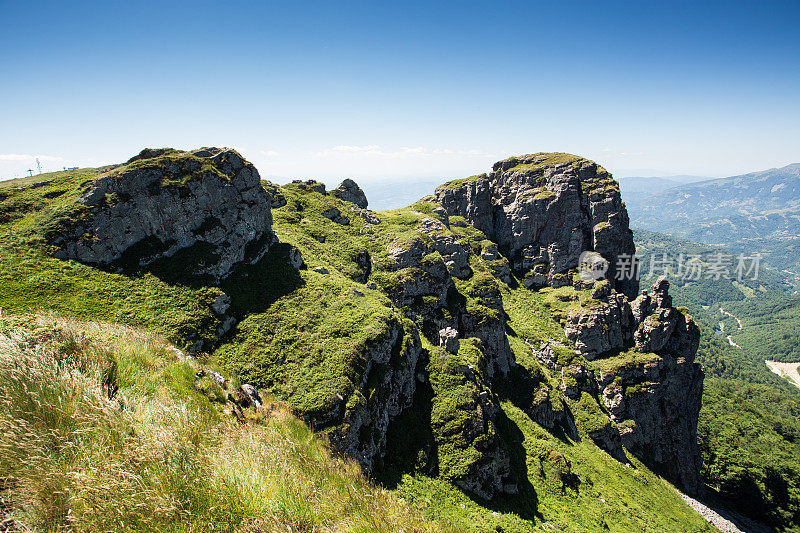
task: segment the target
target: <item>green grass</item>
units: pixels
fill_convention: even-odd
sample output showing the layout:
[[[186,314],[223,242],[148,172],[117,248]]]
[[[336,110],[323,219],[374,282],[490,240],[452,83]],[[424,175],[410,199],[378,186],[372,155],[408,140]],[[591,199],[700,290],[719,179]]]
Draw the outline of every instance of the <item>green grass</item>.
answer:
[[[439,187],[443,189],[454,189],[459,188],[466,184],[470,183],[474,183],[481,179],[487,179],[488,175],[484,173],[454,180],[447,182]]]
[[[496,432],[491,421],[486,433],[476,437],[476,430],[480,432],[484,428],[478,428],[480,419],[476,420],[476,408],[479,403],[478,394],[482,391],[490,391],[485,376],[485,362],[479,339],[471,338],[461,340],[458,354],[451,354],[440,348],[436,348],[431,352],[428,373],[434,394],[431,413],[431,423],[434,439],[438,446],[439,473],[446,480],[458,480],[467,477],[477,468],[484,455],[482,451]]]
[[[368,345],[388,337],[391,326],[400,327],[402,319],[391,307],[387,298],[343,277],[303,271],[301,286],[274,302],[265,312],[249,314],[238,326],[236,334],[216,352],[225,368],[245,381],[269,388],[276,396],[285,400],[301,415],[319,415],[331,410],[342,401],[346,402],[358,387],[363,377],[364,365],[363,357]],[[354,291],[359,291],[364,296],[356,296]]]
[[[538,152],[540,153],[531,154],[514,158],[515,159],[527,159],[533,157],[535,161],[528,163],[520,163],[513,167],[509,168],[506,172],[530,172],[540,170],[547,166],[558,165],[584,160],[584,158],[575,155],[564,153],[552,153]]]
[[[48,244],[48,235],[57,229],[59,221],[68,213],[89,182],[97,177],[97,171],[93,169],[42,175],[53,182],[42,187],[23,189],[10,188],[1,189],[9,194],[0,204],[0,212],[8,213],[4,221],[0,221],[0,307],[7,312],[19,313],[48,309],[60,314],[82,318],[124,322],[141,326],[162,334],[182,346],[198,343],[208,347],[215,341],[221,322],[209,307],[222,292],[216,287],[192,287],[167,283],[149,273],[129,276],[98,269],[73,261],[57,260],[50,255],[52,249]]]
[[[395,495],[371,484],[354,464],[332,459],[325,445],[308,428],[278,404],[269,404],[242,425],[196,389],[193,365],[177,357],[162,338],[116,324],[84,323],[42,315],[2,319],[0,326],[0,470],[4,516],[36,530],[59,531],[355,531],[438,531],[452,528],[426,520]]]
[[[511,402],[504,402],[502,406],[506,419],[500,430],[512,450],[512,462],[523,485],[520,495],[497,497],[488,504],[470,498],[444,481],[421,473],[404,475],[398,486],[399,494],[429,517],[474,531],[503,531],[508,533],[534,531],[566,531],[575,532],[594,531],[699,532],[716,530],[682,501],[670,484],[655,475],[633,457],[631,467],[626,467],[603,452],[587,438],[577,441],[558,438],[531,420]],[[571,478],[570,474],[577,476],[581,481],[571,486],[562,480]]]
[[[659,355],[652,353],[644,353],[638,352],[633,349],[629,349],[614,356],[602,358],[592,361],[592,367],[597,370],[602,374],[617,373],[623,369],[649,365],[657,363],[660,359]]]

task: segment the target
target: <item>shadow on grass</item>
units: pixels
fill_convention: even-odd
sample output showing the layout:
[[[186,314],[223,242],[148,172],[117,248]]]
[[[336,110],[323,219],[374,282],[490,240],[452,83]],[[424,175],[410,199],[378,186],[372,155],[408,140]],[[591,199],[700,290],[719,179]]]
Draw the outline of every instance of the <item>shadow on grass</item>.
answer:
[[[290,245],[283,243],[278,243],[271,246],[268,252],[255,264],[241,266],[237,271],[222,282],[220,288],[231,297],[232,307],[232,312],[240,317],[247,314],[264,312],[273,303],[280,298],[294,291],[305,283],[298,271],[289,262]]]
[[[219,259],[214,246],[204,242],[199,242],[180,250],[170,257],[162,257],[144,267],[138,265],[141,258],[159,254],[171,245],[149,237],[129,248],[120,259],[109,265],[106,270],[121,273],[130,277],[136,277],[148,273],[171,285],[185,286],[194,289],[218,287],[231,297],[231,313],[239,317],[264,311],[279,298],[292,292],[303,284],[300,274],[289,262],[291,246],[284,243],[274,243],[262,258],[252,264],[239,264],[231,275],[218,284],[211,276],[195,274],[205,265],[212,264]]]
[[[487,501],[472,497],[473,501],[491,510],[503,513],[514,513],[526,520],[543,520],[544,518],[538,510],[538,496],[533,486],[530,482],[527,465],[526,450],[524,446],[524,435],[517,425],[501,410],[496,417],[496,423],[498,434],[505,444],[509,454],[511,470],[517,482],[518,490],[517,494],[495,496],[491,501]]]

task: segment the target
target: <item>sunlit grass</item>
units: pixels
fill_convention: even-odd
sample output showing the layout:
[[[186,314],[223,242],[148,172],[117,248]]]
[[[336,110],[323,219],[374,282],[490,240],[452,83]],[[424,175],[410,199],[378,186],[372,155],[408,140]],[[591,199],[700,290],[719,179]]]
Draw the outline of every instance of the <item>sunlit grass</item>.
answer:
[[[160,337],[115,324],[85,323],[40,315],[2,319],[0,323],[0,466],[4,500],[12,503],[5,513],[27,527],[37,530],[105,531],[435,531],[441,528],[424,520],[395,495],[369,483],[355,463],[332,459],[326,446],[281,405],[269,402],[252,423],[239,423],[194,389],[194,367]]]

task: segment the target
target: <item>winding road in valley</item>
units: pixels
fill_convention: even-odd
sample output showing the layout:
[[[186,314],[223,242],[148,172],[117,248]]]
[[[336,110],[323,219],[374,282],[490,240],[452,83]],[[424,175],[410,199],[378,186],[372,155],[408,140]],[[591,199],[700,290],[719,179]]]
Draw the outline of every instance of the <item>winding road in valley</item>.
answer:
[[[734,319],[738,324],[738,329],[742,331],[743,327],[739,318],[730,313],[726,311],[720,306],[720,313],[728,316]],[[730,345],[741,349],[741,346],[734,342],[731,334],[727,335],[727,339]],[[720,322],[720,328],[724,333],[724,323]]]
[[[766,360],[765,362],[771,371],[788,380],[793,384],[800,388],[800,362],[789,363]],[[744,328],[740,319],[729,312],[720,307],[720,313],[734,319],[737,323],[740,331]],[[742,348],[734,342],[731,335],[727,335],[727,339],[731,346]],[[724,334],[724,323],[720,322],[720,329]]]

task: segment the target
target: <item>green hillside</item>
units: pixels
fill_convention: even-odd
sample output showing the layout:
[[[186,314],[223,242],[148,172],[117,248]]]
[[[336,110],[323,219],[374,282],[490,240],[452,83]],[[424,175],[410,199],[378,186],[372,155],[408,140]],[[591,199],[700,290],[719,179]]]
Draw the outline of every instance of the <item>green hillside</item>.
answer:
[[[425,256],[420,270],[392,270],[386,260],[389,247],[431,239],[417,229],[423,218],[437,218],[436,206],[425,202],[400,210],[373,214],[379,223],[361,218],[351,204],[319,192],[309,184],[266,185],[273,199],[282,197],[286,204],[273,208],[274,230],[282,244],[215,287],[202,279],[176,276],[179,261],[146,268],[101,268],[52,257],[52,237],[76,214],[75,201],[100,171],[86,170],[42,176],[43,186],[9,184],[0,188],[0,302],[3,340],[0,396],[6,405],[0,449],[0,477],[12,503],[5,515],[37,529],[113,530],[258,531],[286,528],[298,531],[464,530],[471,531],[708,531],[713,528],[683,502],[670,484],[633,456],[624,465],[597,446],[588,434],[610,424],[597,399],[585,394],[565,404],[577,423],[575,434],[539,426],[526,412],[532,382],[554,391],[562,375],[540,365],[525,343],[555,337],[565,340],[553,307],[579,306],[592,297],[570,288],[533,292],[493,276],[493,262],[471,254],[469,279],[456,279],[439,313],[463,312],[478,324],[491,324],[500,317],[485,296],[498,290],[506,302],[508,343],[521,366],[506,387],[487,390],[484,349],[478,339],[463,339],[457,356],[475,367],[476,381],[464,380],[459,359],[444,354],[418,313],[434,303],[421,297],[399,309],[389,298],[410,280],[434,276],[443,263],[440,255]],[[339,438],[351,414],[382,401],[381,379],[403,369],[405,359],[426,352],[425,382],[390,433],[387,458],[375,466],[375,478],[368,481],[355,464],[330,457],[324,442]],[[499,410],[487,439],[507,449],[517,492],[485,500],[460,490],[455,483],[475,465],[482,441],[460,441],[453,432],[472,423],[467,398],[487,393]],[[222,372],[233,388],[244,382],[255,384],[269,400],[263,408],[236,411],[212,379],[197,376],[197,365]],[[386,342],[394,343],[391,358],[377,375],[363,366],[363,354]],[[490,242],[470,225],[453,225],[447,234],[478,252]],[[211,310],[222,291],[230,295],[238,326],[221,336],[222,318]],[[203,346],[206,351],[195,360],[179,359],[166,343],[182,348]],[[290,247],[300,251],[306,266],[298,271],[286,263]],[[582,363],[597,369],[630,363],[623,357]],[[20,394],[35,387],[41,400],[27,403]],[[333,207],[351,223],[335,223],[327,214]],[[403,443],[414,431],[425,431],[408,446]],[[310,422],[315,435],[296,419]],[[14,361],[27,360],[24,372]]]
[[[733,253],[762,253],[767,263],[791,277],[793,285],[797,286],[800,281],[800,201],[800,164],[796,164],[743,175],[679,185],[647,194],[633,194],[625,197],[632,226],[674,235],[688,240],[727,247]]]

